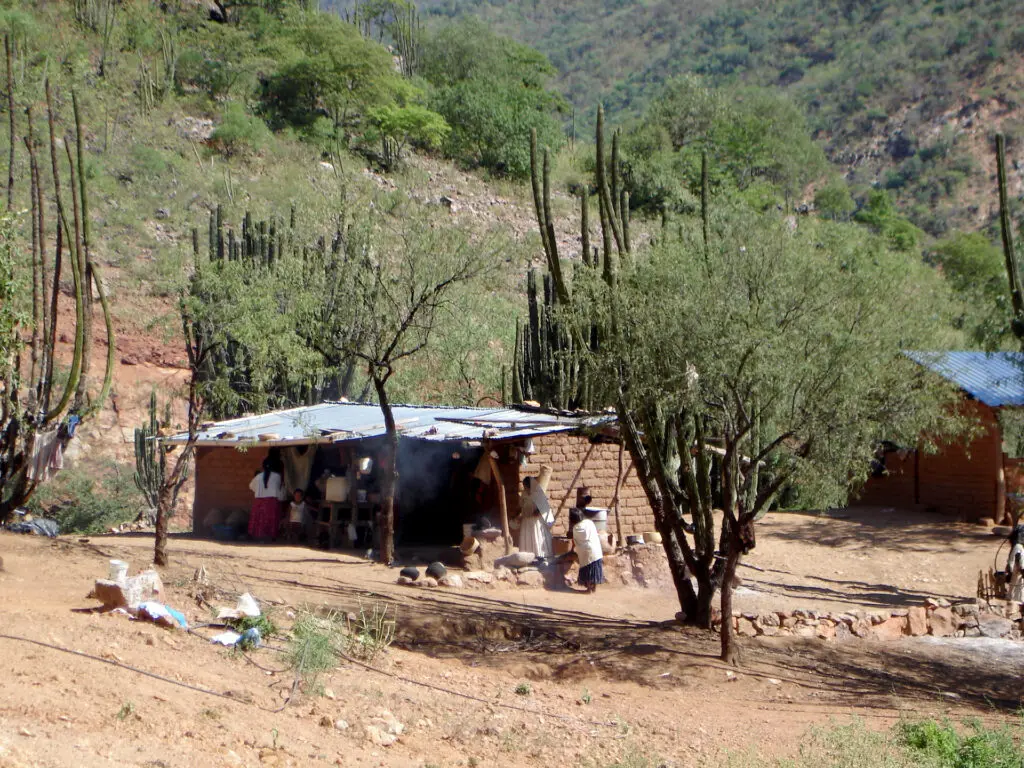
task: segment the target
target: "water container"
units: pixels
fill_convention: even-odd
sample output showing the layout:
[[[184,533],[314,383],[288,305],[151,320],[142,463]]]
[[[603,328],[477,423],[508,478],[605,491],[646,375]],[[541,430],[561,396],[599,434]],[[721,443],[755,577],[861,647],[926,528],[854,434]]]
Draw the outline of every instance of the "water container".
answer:
[[[124,583],[127,577],[128,567],[128,563],[121,560],[113,559],[109,561],[109,580],[120,583]]]

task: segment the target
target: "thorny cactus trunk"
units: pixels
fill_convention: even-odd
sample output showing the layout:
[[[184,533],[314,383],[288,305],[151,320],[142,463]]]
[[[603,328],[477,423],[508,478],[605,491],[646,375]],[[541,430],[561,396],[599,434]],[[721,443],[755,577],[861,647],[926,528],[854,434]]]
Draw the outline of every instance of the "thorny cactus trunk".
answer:
[[[4,359],[0,361],[0,519],[8,518],[15,509],[26,502],[49,472],[38,457],[42,449],[53,456],[67,444],[77,423],[96,412],[109,395],[116,351],[111,314],[98,266],[91,260],[86,177],[83,159],[84,146],[81,114],[72,92],[75,134],[64,136],[65,156],[57,151],[56,108],[48,80],[45,87],[49,148],[50,179],[38,151],[40,147],[35,136],[31,105],[27,110],[26,134],[22,139],[28,154],[28,197],[32,282],[31,324],[15,324],[10,338],[3,339]],[[54,373],[57,363],[57,324],[66,253],[74,290],[74,346],[66,383],[57,388]],[[93,337],[92,298],[94,289],[100,301],[106,329],[108,350],[104,376],[96,400],[91,399],[89,354]],[[14,235],[11,221],[3,245],[11,250],[26,245]],[[70,183],[65,187],[61,179],[61,167],[66,167]],[[65,193],[71,191],[72,209],[65,207]],[[53,198],[55,211],[48,207],[47,200]],[[11,135],[12,144],[19,137]]]
[[[1011,322],[1012,331],[1024,349],[1024,297],[1013,238],[1012,221],[1007,190],[1007,177],[1005,151],[1005,137],[999,133],[996,138],[997,172],[1001,239],[1010,292],[1013,315]]]
[[[607,322],[582,320],[590,297],[573,294],[563,275],[551,217],[549,161],[545,150],[543,167],[539,161],[535,135],[531,136],[531,176],[534,205],[548,270],[542,298],[535,273],[528,276],[529,315],[526,324],[517,324],[512,391],[514,400],[533,399],[548,407],[583,407],[590,412],[613,405],[617,411],[620,439],[629,453],[654,514],[683,612],[689,622],[708,628],[712,625],[712,600],[724,574],[736,565],[716,559],[710,464],[706,450],[691,456],[692,446],[705,444],[703,424],[684,413],[665,413],[654,403],[631,403],[627,397],[628,379],[611,374],[612,381],[594,381],[589,366],[603,339],[614,339],[621,329],[616,328],[616,288],[620,272],[632,268],[628,193],[620,187],[618,135],[612,135],[611,162],[606,159],[604,113],[597,109],[595,182],[600,230],[600,246],[591,250],[587,199],[589,192],[584,188],[580,206],[584,267],[599,271],[607,289]],[[711,243],[706,157],[702,164],[701,207],[705,254]],[[688,483],[689,504],[684,505],[677,490],[681,481]],[[575,303],[573,320],[560,312],[571,301]],[[686,525],[683,514],[693,515],[694,526]],[[725,634],[722,642],[731,650],[731,635]],[[686,537],[692,531],[693,543]]]
[[[227,262],[235,262],[241,266],[244,280],[252,280],[285,266],[299,265],[303,280],[314,290],[322,290],[322,285],[335,277],[358,249],[357,242],[344,226],[339,225],[326,237],[306,229],[297,222],[296,210],[293,206],[288,214],[256,222],[248,211],[243,215],[238,233],[227,223],[223,206],[218,204],[209,215],[207,257],[203,259],[199,229],[192,230],[192,246],[197,270],[222,269]],[[323,317],[323,323],[311,323],[302,329],[305,346],[323,353],[325,365],[332,372],[298,384],[275,381],[270,384],[271,400],[263,405],[273,408],[316,403],[328,398],[361,396],[353,390],[358,372],[354,359],[340,354],[320,337],[320,325],[327,326],[328,317]],[[252,364],[247,358],[244,344],[230,336],[224,344],[211,351],[200,373],[200,382],[205,385],[215,380],[226,381],[233,392],[245,394],[253,378]],[[207,403],[207,413],[214,418],[227,418],[238,414],[223,408],[220,403]]]

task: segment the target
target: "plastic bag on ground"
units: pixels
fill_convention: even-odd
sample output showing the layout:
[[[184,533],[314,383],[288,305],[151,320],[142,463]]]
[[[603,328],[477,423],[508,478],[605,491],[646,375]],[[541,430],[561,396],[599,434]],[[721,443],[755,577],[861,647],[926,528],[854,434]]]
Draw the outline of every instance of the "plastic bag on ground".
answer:
[[[261,615],[261,611],[255,600],[250,593],[244,593],[238,599],[235,608],[221,608],[218,612],[217,619],[249,617],[255,618]]]

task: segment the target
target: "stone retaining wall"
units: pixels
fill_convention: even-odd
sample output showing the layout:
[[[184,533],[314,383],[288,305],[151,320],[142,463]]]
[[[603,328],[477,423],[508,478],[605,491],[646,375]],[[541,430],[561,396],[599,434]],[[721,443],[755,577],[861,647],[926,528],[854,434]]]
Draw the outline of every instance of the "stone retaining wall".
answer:
[[[1024,637],[1024,616],[1021,603],[1002,601],[978,601],[953,604],[943,598],[928,598],[923,606],[885,611],[822,612],[810,610],[778,611],[756,613],[735,611],[732,618],[734,628],[740,636],[793,636],[822,639],[828,641],[842,641],[854,638],[882,640],[894,640],[905,636],[968,637],[984,637],[1020,640]],[[720,626],[720,615],[715,622]]]

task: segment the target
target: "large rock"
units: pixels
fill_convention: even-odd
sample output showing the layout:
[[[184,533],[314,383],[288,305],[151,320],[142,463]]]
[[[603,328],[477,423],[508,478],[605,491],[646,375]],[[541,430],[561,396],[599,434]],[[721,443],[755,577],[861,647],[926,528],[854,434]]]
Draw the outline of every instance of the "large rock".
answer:
[[[890,618],[872,627],[872,633],[874,637],[880,640],[887,641],[897,640],[905,634],[907,623],[907,619],[903,617],[890,617]]]
[[[507,568],[518,568],[530,566],[536,559],[536,554],[529,552],[516,552],[504,557],[498,558],[495,562],[495,566],[503,566]]]
[[[457,574],[448,573],[445,576],[438,580],[439,585],[446,587],[457,589],[462,589],[464,585],[463,582],[462,577]]]
[[[979,613],[979,608],[976,602],[956,603],[952,608],[954,614],[962,617],[977,616]]]
[[[813,627],[814,633],[818,638],[825,640],[835,640],[837,637],[837,632],[836,625],[831,621],[827,619],[818,620],[817,626]]]
[[[835,636],[835,641],[840,642],[850,640],[853,636],[848,623],[841,621],[837,621],[834,626]]]
[[[930,634],[937,637],[948,637],[953,635],[957,628],[957,621],[951,609],[947,607],[939,607],[930,613]]]
[[[1004,617],[989,613],[982,613],[978,618],[978,627],[982,635],[991,638],[1000,638],[1009,634],[1013,628],[1013,622]]]
[[[869,617],[866,616],[856,617],[850,626],[851,633],[858,638],[865,639],[872,635],[872,623]]]
[[[540,587],[544,585],[544,576],[538,569],[525,569],[518,572],[516,576],[516,581],[519,586]]]
[[[928,634],[927,615],[925,607],[915,606],[908,610],[907,634],[911,636],[922,636]]]
[[[757,633],[752,621],[744,617],[739,617],[737,625],[737,634],[746,637],[754,637]]]
[[[489,584],[493,582],[495,577],[491,573],[484,571],[470,571],[465,574],[465,580],[485,584]]]

